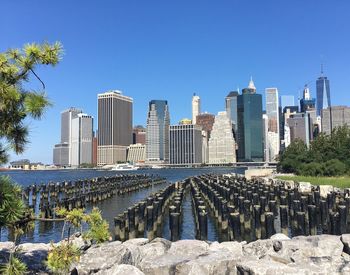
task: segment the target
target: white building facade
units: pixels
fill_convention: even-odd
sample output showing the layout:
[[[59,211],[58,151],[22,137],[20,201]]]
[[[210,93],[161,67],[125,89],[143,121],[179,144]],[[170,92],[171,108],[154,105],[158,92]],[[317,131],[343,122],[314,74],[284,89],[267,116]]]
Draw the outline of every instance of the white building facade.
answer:
[[[197,116],[201,113],[200,102],[200,97],[195,94],[194,94],[192,98],[192,124],[196,124],[196,120]]]
[[[234,138],[231,120],[228,116],[226,112],[220,112],[215,116],[215,120],[209,141],[208,148],[209,146],[209,164],[213,164],[236,163],[236,143]]]

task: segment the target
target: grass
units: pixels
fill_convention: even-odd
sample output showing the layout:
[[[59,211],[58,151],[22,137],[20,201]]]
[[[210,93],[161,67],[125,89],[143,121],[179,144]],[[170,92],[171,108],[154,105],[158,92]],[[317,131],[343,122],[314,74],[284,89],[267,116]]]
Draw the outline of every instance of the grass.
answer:
[[[287,180],[291,180],[301,182],[309,182],[314,185],[330,185],[341,188],[350,188],[350,176],[336,177],[319,177],[299,176],[277,176],[278,179]]]

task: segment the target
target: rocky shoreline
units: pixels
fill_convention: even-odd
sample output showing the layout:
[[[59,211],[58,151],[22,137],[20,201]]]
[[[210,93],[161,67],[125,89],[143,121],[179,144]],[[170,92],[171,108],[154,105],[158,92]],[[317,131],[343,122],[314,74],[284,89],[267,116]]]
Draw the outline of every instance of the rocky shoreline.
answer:
[[[300,236],[291,239],[282,234],[277,234],[268,239],[255,241],[250,243],[242,242],[210,242],[195,240],[182,240],[175,242],[171,242],[165,239],[157,238],[151,241],[144,238],[131,239],[125,242],[115,241],[98,245],[92,245],[83,241],[81,237],[76,237],[73,241],[83,252],[79,263],[72,267],[72,274],[82,274],[117,275],[121,274],[136,275],[147,274],[151,275],[186,274],[226,274],[350,274],[350,233],[339,236],[330,235]],[[27,243],[20,245],[21,258],[27,265],[31,274],[50,274],[46,269],[44,264],[50,245],[42,244]],[[0,247],[0,262],[4,261],[14,244],[10,242],[1,242]]]

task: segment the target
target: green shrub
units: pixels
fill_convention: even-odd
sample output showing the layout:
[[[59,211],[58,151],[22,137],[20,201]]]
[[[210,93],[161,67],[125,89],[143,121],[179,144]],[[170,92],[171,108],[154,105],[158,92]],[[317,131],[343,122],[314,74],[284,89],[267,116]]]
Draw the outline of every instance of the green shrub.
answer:
[[[27,266],[16,257],[14,255],[10,255],[9,261],[7,263],[0,267],[0,274],[9,275],[21,275],[25,274],[27,270]]]
[[[64,274],[68,273],[72,264],[79,261],[80,257],[80,252],[78,248],[71,243],[67,242],[63,242],[60,244],[55,246],[55,245],[51,243],[51,249],[48,254],[48,258],[46,264],[47,266],[53,273],[58,274]]]
[[[312,163],[309,163],[301,165],[298,171],[299,176],[300,175],[309,176],[323,176],[324,170],[324,169],[323,165],[315,162],[310,162]]]
[[[88,216],[87,214],[85,219],[89,226],[89,230],[84,234],[84,238],[87,239],[93,240],[97,243],[101,243],[106,241],[109,240],[110,235],[109,232],[109,227],[108,223],[104,220],[102,218],[101,212],[98,208],[94,208]]]
[[[328,161],[323,165],[324,175],[327,176],[337,176],[342,175],[346,173],[346,166],[344,163],[337,159],[333,159]]]

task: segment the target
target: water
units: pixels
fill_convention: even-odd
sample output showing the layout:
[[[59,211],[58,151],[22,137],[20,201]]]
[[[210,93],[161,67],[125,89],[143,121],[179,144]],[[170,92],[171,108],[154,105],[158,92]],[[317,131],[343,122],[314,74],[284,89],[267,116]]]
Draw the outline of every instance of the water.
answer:
[[[112,176],[116,175],[116,171],[84,170],[54,170],[52,171],[6,171],[0,172],[0,175],[8,175],[21,186],[26,186],[34,184],[53,182],[68,181],[104,176]],[[128,194],[113,197],[96,205],[102,210],[103,216],[110,224],[110,231],[113,231],[114,217],[124,211],[130,206],[146,197],[150,194],[164,188],[169,183],[164,183]],[[244,168],[218,168],[184,168],[170,169],[142,170],[123,172],[121,173],[138,174],[156,174],[167,179],[168,182],[172,182],[179,181],[192,176],[210,173],[220,174],[229,173],[243,173]],[[40,222],[35,222],[34,230],[21,237],[20,242],[32,242],[37,243],[42,242],[46,243],[52,241],[56,242],[60,240],[63,222]],[[184,220],[181,235],[181,239],[194,239],[195,235],[195,229],[190,196],[185,197],[183,208],[183,218]],[[217,233],[213,220],[208,220],[208,239],[213,240],[217,239]],[[1,230],[1,241],[5,241],[12,238],[11,233],[4,229]],[[169,238],[169,233],[167,221],[165,221],[163,232],[163,237]],[[90,205],[87,210],[92,209]]]

